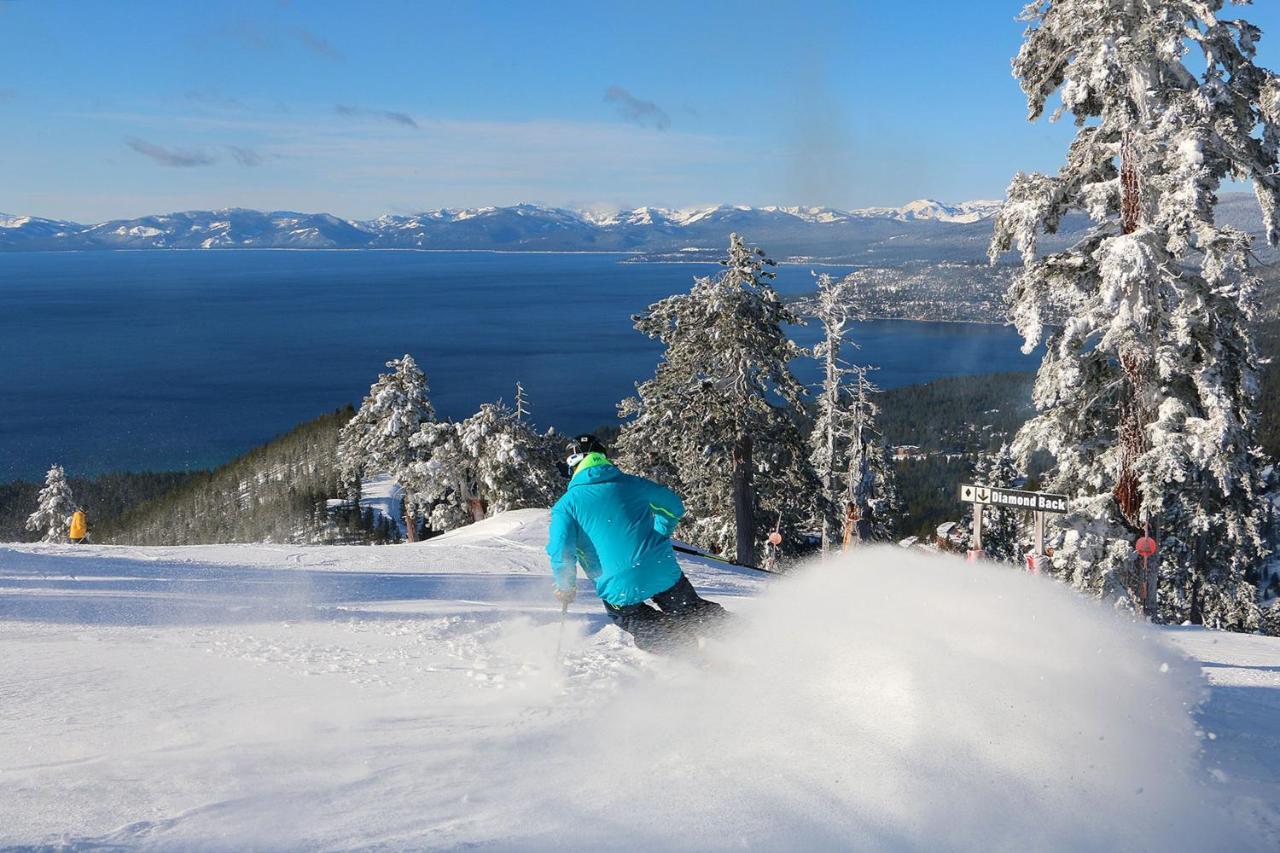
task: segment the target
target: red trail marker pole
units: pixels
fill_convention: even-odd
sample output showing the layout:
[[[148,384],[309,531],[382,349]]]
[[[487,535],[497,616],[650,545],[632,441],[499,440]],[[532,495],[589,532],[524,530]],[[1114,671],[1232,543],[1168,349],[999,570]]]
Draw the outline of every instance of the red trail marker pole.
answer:
[[[1157,553],[1158,547],[1156,542],[1149,534],[1149,527],[1144,524],[1144,534],[1135,542],[1135,549],[1142,560],[1142,571],[1138,586],[1139,598],[1144,608],[1147,608],[1148,594],[1148,567],[1149,559]]]

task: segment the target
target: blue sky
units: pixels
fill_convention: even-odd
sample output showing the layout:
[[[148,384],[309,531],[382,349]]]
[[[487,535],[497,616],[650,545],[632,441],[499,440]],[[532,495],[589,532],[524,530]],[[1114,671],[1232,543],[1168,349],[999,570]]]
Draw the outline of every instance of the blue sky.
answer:
[[[1072,130],[1069,124],[1030,123],[1008,64],[1022,39],[1018,0],[942,0],[794,3],[326,2],[74,2],[67,0],[0,0],[0,211],[91,221],[183,209],[235,206],[329,212],[358,218],[437,207],[532,202],[579,207],[688,206],[726,202],[747,204],[894,205],[925,196],[949,201],[1000,196],[1015,170],[1057,168]],[[1280,68],[1280,10],[1269,2],[1241,13],[1275,35],[1262,43],[1261,62]]]

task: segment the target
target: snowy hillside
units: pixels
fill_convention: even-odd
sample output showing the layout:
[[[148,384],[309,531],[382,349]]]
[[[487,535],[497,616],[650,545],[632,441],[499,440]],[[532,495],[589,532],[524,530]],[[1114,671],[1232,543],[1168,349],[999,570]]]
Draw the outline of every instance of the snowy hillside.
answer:
[[[779,580],[698,559],[684,564],[695,584],[742,616],[737,635],[709,643],[699,663],[655,659],[633,649],[590,599],[574,603],[557,660],[558,618],[544,555],[546,513],[526,509],[415,546],[0,547],[0,683],[6,712],[0,719],[0,845],[52,845],[72,848],[482,847],[504,849],[865,849],[878,850],[1271,849],[1280,828],[1280,640],[1198,631],[1135,629],[1057,585],[1009,571],[881,549]]]

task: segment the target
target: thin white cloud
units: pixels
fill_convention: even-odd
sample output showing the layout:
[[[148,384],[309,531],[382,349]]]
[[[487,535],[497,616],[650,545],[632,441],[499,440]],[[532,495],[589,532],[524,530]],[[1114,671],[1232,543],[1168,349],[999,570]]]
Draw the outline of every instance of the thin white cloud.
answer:
[[[317,56],[334,61],[345,61],[345,55],[330,41],[302,27],[295,27],[290,33],[297,41]]]
[[[613,85],[605,91],[604,100],[616,105],[621,115],[637,124],[644,126],[651,126],[661,131],[669,129],[671,125],[670,115],[654,102],[638,98],[621,86]]]
[[[345,54],[328,39],[306,28],[298,26],[283,30],[277,27],[253,18],[242,18],[216,31],[218,36],[256,51],[265,52],[276,50],[284,43],[292,41],[317,57],[336,62],[345,61]]]
[[[261,23],[252,19],[240,19],[216,31],[216,35],[245,47],[261,51],[269,50],[273,42],[273,37]]]
[[[127,137],[124,143],[134,151],[163,166],[178,168],[190,168],[210,166],[219,162],[219,156],[205,148],[175,148],[158,145],[136,137]],[[252,167],[260,165],[263,161],[263,156],[252,148],[236,145],[226,144],[221,147],[233,161],[244,167]]]
[[[133,137],[125,139],[126,145],[138,153],[163,166],[179,168],[187,168],[208,166],[216,163],[216,158],[201,149],[173,148],[168,148]]]
[[[415,119],[406,113],[395,111],[365,108],[357,106],[339,104],[334,106],[337,114],[348,117],[370,117],[417,129],[419,125]]]
[[[189,149],[166,148],[147,141],[157,162],[210,159],[254,167],[220,172],[220,183],[181,190],[174,183],[157,179],[145,187],[134,182],[117,190],[135,205],[167,209],[238,206],[322,210],[354,218],[371,217],[395,209],[504,204],[528,201],[567,206],[577,200],[618,204],[638,199],[638,203],[683,206],[723,199],[723,188],[775,155],[742,138],[673,130],[657,134],[623,123],[550,120],[490,121],[415,118],[420,130],[411,134],[390,121],[334,122],[331,113],[206,112],[202,109],[176,115],[159,109],[173,102],[156,103],[156,111],[68,113],[78,118],[113,124],[140,142],[180,132]],[[83,218],[108,218],[122,214],[99,200],[84,198],[69,188],[63,197],[85,201],[65,209]]]
[[[291,112],[289,106],[278,100],[235,97],[213,89],[197,89],[184,92],[182,96],[188,103],[200,108],[200,115],[209,116],[225,116],[229,114],[282,114]]]
[[[258,152],[253,149],[234,145],[227,145],[225,147],[234,160],[240,165],[246,167],[252,167],[260,165],[264,159]]]
[[[217,92],[206,90],[189,90],[183,95],[187,100],[195,104],[226,110],[246,112],[251,111],[251,107],[243,101]]]

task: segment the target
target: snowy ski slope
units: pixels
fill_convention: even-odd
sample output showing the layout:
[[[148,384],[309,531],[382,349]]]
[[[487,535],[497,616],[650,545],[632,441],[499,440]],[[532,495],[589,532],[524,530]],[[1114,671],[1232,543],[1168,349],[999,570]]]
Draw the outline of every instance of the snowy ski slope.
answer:
[[[659,660],[632,649],[590,598],[574,603],[557,661],[558,617],[544,554],[546,512],[513,512],[422,544],[380,547],[210,546],[175,548],[0,545],[0,847],[266,849],[436,848],[561,849],[1268,850],[1280,835],[1280,640],[1130,625],[1057,585],[1011,571],[884,549],[775,580],[698,558],[684,563],[695,584],[742,616],[737,636],[709,644],[698,662]]]

